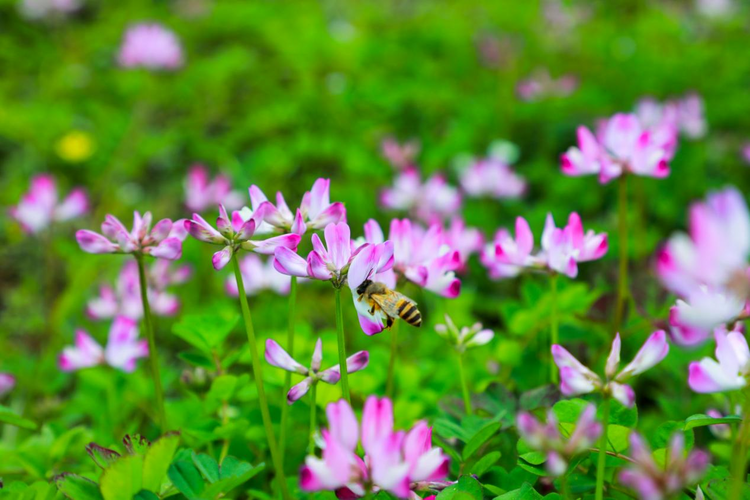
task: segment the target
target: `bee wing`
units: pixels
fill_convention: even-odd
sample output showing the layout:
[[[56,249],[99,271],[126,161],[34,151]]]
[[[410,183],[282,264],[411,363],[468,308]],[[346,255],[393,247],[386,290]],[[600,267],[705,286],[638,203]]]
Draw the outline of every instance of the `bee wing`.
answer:
[[[389,289],[388,292],[383,294],[372,294],[371,297],[374,302],[388,315],[394,317],[399,316],[399,302],[404,301],[416,305],[414,301],[400,293]]]

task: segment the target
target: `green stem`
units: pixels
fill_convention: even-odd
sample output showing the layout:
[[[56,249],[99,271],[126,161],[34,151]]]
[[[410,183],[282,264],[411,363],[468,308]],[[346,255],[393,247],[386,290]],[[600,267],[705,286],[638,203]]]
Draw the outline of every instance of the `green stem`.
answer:
[[[140,288],[143,312],[143,321],[146,332],[149,350],[149,357],[154,388],[157,406],[158,422],[161,432],[167,431],[167,421],[164,404],[164,397],[160,373],[157,348],[156,344],[152,318],[148,297],[147,281],[143,257],[136,254],[136,260],[138,264]]]
[[[550,274],[551,302],[551,311],[550,322],[551,326],[550,337],[550,348],[554,345],[559,343],[558,303],[558,274],[556,273]],[[550,379],[554,385],[558,382],[558,370],[550,353],[549,367],[550,365]]]
[[[458,356],[458,360],[459,370],[465,409],[466,414],[469,415],[472,413],[471,399],[467,381],[464,367],[463,358],[463,353],[459,352]]]
[[[297,277],[292,275],[289,297],[288,316],[287,351],[290,356],[294,356],[295,319],[297,286]],[[283,395],[280,430],[279,449],[282,454],[285,454],[286,436],[290,406],[286,400],[286,396],[291,387],[291,372],[286,372]]]
[[[732,478],[731,492],[729,498],[731,500],[739,500],[742,496],[744,483],[745,484],[747,472],[747,453],[748,455],[747,443],[750,432],[750,401],[750,388],[744,392],[745,399],[743,404],[742,413],[742,421],[734,445],[733,455],[731,465]]]
[[[397,320],[391,329],[390,356],[387,375],[386,396],[391,399],[393,398],[394,386],[394,379],[395,365],[398,347],[398,331],[399,323]]]
[[[343,322],[343,313],[340,296],[341,292],[339,287],[334,288],[335,292],[336,317],[338,344],[338,350],[341,378],[342,396],[351,406],[351,399],[348,381],[347,365],[346,360],[346,351]]]
[[[627,219],[628,211],[627,175],[622,175],[619,180],[618,215],[619,245],[619,268],[618,289],[614,325],[616,331],[619,331],[623,318],[625,303],[628,293],[628,223]]]
[[[570,499],[570,495],[567,478],[567,474],[563,474],[559,479],[560,483],[560,493],[563,500],[568,500]]]
[[[314,435],[317,428],[317,420],[316,416],[317,404],[317,399],[316,397],[317,393],[316,389],[317,387],[317,383],[313,383],[310,392],[310,413],[309,436],[309,444],[308,446],[309,454],[313,455],[315,451]]]
[[[236,253],[232,257],[232,261],[247,335],[249,348],[251,354],[254,376],[259,399],[262,419],[271,456],[282,497],[286,500],[290,498],[287,488],[281,455],[279,454],[273,429],[266,395],[263,380],[262,365],[258,351],[253,325],[243,281]]]
[[[608,442],[608,424],[610,409],[610,400],[608,396],[604,396],[602,403],[603,410],[602,413],[602,432],[599,444],[599,453],[597,465],[595,500],[603,500],[604,476]]]

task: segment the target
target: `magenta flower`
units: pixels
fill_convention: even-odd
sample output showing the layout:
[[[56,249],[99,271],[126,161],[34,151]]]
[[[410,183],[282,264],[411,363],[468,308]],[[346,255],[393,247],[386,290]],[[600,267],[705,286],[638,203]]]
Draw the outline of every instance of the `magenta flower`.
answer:
[[[296,234],[286,234],[262,240],[251,240],[256,231],[263,221],[264,214],[268,205],[263,204],[248,218],[244,217],[241,211],[235,211],[230,219],[224,207],[220,205],[219,209],[220,215],[217,219],[216,225],[218,230],[214,228],[198,214],[193,214],[193,219],[185,222],[185,227],[191,236],[203,242],[224,246],[224,248],[213,255],[212,262],[215,269],[220,270],[230,261],[233,255],[241,249],[267,255],[273,254],[276,248],[282,247],[296,249],[301,237]]]
[[[622,484],[631,488],[638,492],[638,498],[645,500],[660,500],[672,498],[684,489],[693,485],[701,479],[706,470],[709,463],[709,457],[705,452],[698,450],[692,450],[686,456],[685,451],[684,435],[680,432],[676,433],[671,439],[665,457],[666,463],[662,465],[655,462],[651,451],[646,443],[637,433],[633,432],[630,436],[630,453],[634,463],[632,467],[619,473],[619,479]]]
[[[266,340],[265,358],[268,363],[274,366],[293,373],[297,373],[305,377],[302,381],[291,387],[287,395],[287,401],[290,405],[304,396],[312,386],[321,381],[333,385],[339,382],[341,376],[340,365],[320,371],[322,359],[322,343],[320,337],[316,343],[310,366],[306,368],[295,360],[277,343],[270,339]],[[348,357],[346,361],[347,373],[352,374],[367,367],[369,360],[369,353],[365,351],[360,351]]]
[[[420,143],[414,139],[404,143],[399,143],[394,137],[387,137],[381,143],[381,152],[383,156],[391,165],[395,170],[403,170],[416,167],[415,160],[420,150]]]
[[[750,350],[746,339],[741,329],[729,331],[716,329],[714,336],[716,343],[716,348],[715,352],[716,360],[709,358],[704,358],[698,362],[692,362],[689,367],[688,384],[693,391],[701,393],[709,393],[730,391],[740,389],[747,385],[750,374]]]
[[[664,287],[679,296],[679,300],[670,313],[673,340],[682,345],[693,345],[701,343],[709,338],[713,329],[725,323],[733,321],[743,314],[746,304],[742,283],[747,281],[748,259],[750,255],[750,213],[742,195],[733,187],[722,191],[709,194],[705,202],[694,203],[690,208],[689,225],[689,235],[679,233],[671,237],[657,255],[656,272]]]
[[[212,181],[209,177],[207,169],[203,165],[197,164],[191,167],[188,172],[185,183],[185,204],[188,209],[195,212],[200,212],[217,205],[223,205],[229,210],[233,210],[241,208],[244,203],[244,198],[240,192],[232,190],[231,184],[229,178],[223,175],[217,175]]]
[[[568,433],[565,439],[560,432],[560,426],[553,411],[548,411],[546,424],[542,424],[530,413],[522,412],[517,415],[516,426],[520,437],[534,450],[544,452],[547,458],[545,465],[548,472],[553,476],[561,476],[566,472],[570,461],[574,456],[589,450],[602,433],[602,425],[595,420],[596,414],[596,407],[590,403],[581,413],[574,429]]]
[[[322,457],[308,456],[300,472],[300,486],[303,491],[331,490],[336,492],[338,498],[360,498],[369,492],[386,491],[401,499],[412,498],[413,490],[426,482],[443,482],[447,476],[449,459],[439,448],[432,447],[430,427],[423,421],[418,422],[409,432],[394,432],[392,402],[386,398],[380,399],[370,396],[365,403],[362,419],[361,431],[351,407],[344,400],[329,404],[326,411],[330,428],[322,431],[324,445]],[[355,453],[360,439],[365,455],[364,460]]]
[[[604,380],[581,363],[563,347],[556,344],[552,346],[552,354],[560,372],[560,390],[566,397],[594,392],[600,392],[606,397],[613,397],[627,407],[632,407],[635,401],[635,394],[632,388],[624,383],[631,378],[644,372],[662,361],[669,351],[669,346],[666,339],[666,334],[662,329],[655,332],[649,337],[631,362],[618,372],[621,341],[618,333],[613,341],[611,351],[607,360]]]
[[[563,173],[570,176],[597,174],[601,183],[606,183],[613,179],[628,173],[637,175],[661,178],[669,176],[669,162],[673,155],[676,142],[676,129],[672,128],[665,133],[646,130],[634,114],[617,114],[602,122],[595,135],[587,128],[581,125],[578,129],[578,147],[571,147],[561,158],[561,168]]]
[[[448,185],[444,177],[439,174],[435,174],[422,184],[419,171],[415,168],[407,168],[400,173],[396,179],[393,187],[383,190],[380,197],[382,205],[390,209],[407,211],[423,221],[432,222],[446,218],[458,212],[462,203],[461,195],[455,187]]]
[[[18,204],[10,209],[10,216],[20,224],[25,232],[32,234],[36,234],[50,226],[51,223],[70,220],[86,214],[88,210],[88,199],[84,191],[79,188],[74,189],[62,202],[58,203],[58,194],[55,180],[51,175],[43,174],[32,178],[29,191],[23,195]]]
[[[497,249],[499,245],[507,244],[507,242],[513,241],[512,237],[506,228],[501,228],[496,231],[493,241],[484,245],[480,253],[480,261],[484,267],[488,270],[488,275],[491,279],[496,280],[515,277],[519,275],[525,267],[506,263],[505,258],[501,259],[497,258]]]
[[[59,368],[64,371],[72,371],[102,364],[106,364],[126,372],[132,372],[135,368],[136,360],[148,356],[149,352],[147,341],[138,339],[138,329],[136,321],[121,315],[114,320],[110,329],[107,345],[104,349],[84,330],[76,330],[75,345],[66,347],[59,358]]]
[[[285,232],[302,235],[309,229],[313,230],[322,229],[331,224],[346,222],[346,211],[343,203],[339,202],[330,203],[330,179],[319,178],[314,183],[311,190],[305,193],[299,209],[294,214],[289,208],[281,192],[276,193],[276,206],[269,202],[265,194],[255,184],[249,188],[250,197],[253,211],[258,210],[261,205],[266,204],[264,219],[270,225]]]
[[[527,221],[522,217],[516,218],[516,233],[514,238],[507,232],[497,232],[494,244],[495,250],[493,257],[491,250],[484,252],[482,260],[495,277],[515,276],[521,268],[528,268],[563,274],[574,279],[578,273],[578,263],[596,260],[604,256],[608,250],[607,233],[595,233],[592,229],[585,233],[579,215],[574,212],[569,216],[567,225],[563,228],[556,228],[552,215],[548,214],[541,240],[541,250],[534,254],[534,238]]]
[[[481,251],[484,246],[484,238],[482,234],[478,229],[466,226],[464,220],[459,216],[452,218],[449,226],[441,232],[441,247],[445,246],[457,252],[464,269],[470,256]]]
[[[182,47],[178,38],[172,31],[157,23],[142,23],[130,26],[126,32],[118,54],[118,63],[125,68],[134,68],[141,67],[153,70],[172,70],[181,67],[184,63]]]
[[[239,265],[242,275],[246,293],[248,296],[255,295],[264,290],[270,290],[280,295],[288,295],[291,285],[291,277],[281,273],[276,270],[274,266],[273,259],[269,259],[264,263],[260,257],[254,254],[250,254],[245,256],[240,260]],[[232,296],[238,296],[238,290],[236,280],[232,277],[228,277],[225,283],[225,288],[228,294]]]
[[[8,393],[15,387],[16,383],[16,378],[12,374],[0,372],[0,397],[1,397]]]
[[[151,228],[152,217],[150,212],[146,212],[142,218],[139,212],[135,210],[132,230],[128,231],[124,225],[115,217],[108,214],[101,226],[103,235],[89,230],[78,230],[75,236],[82,250],[92,254],[112,253],[131,253],[137,255],[148,255],[169,260],[178,260],[182,254],[182,242],[186,236],[182,219],[174,223],[169,219],[162,219]]]
[[[512,198],[519,198],[525,193],[527,184],[524,178],[515,173],[509,165],[498,159],[490,157],[472,163],[469,167],[462,172],[460,178],[460,184],[466,194],[476,197],[487,196],[497,199]]]

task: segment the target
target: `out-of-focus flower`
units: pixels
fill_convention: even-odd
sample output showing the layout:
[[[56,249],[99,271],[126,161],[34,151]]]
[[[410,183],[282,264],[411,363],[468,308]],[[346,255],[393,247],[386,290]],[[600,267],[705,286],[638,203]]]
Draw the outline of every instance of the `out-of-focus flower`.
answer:
[[[618,114],[601,122],[596,137],[586,126],[580,126],[577,131],[578,139],[578,147],[571,147],[561,158],[561,168],[563,173],[570,176],[575,176],[595,174],[599,176],[600,183],[604,183],[628,173],[637,175],[661,178],[669,175],[669,162],[674,154],[677,138],[677,131],[675,127],[668,124],[656,131],[645,129],[635,114]]]
[[[566,440],[559,431],[559,424],[553,411],[549,409],[546,424],[542,424],[530,413],[522,412],[517,415],[516,424],[519,434],[532,449],[546,453],[545,467],[552,476],[560,476],[566,472],[570,460],[576,455],[586,451],[594,444],[601,434],[602,430],[601,424],[595,420],[596,414],[596,407],[590,403],[581,413],[575,427]]]
[[[423,221],[432,222],[452,216],[460,209],[462,202],[461,196],[458,189],[448,184],[444,176],[440,174],[435,174],[422,183],[419,171],[415,168],[408,168],[399,173],[392,188],[388,188],[382,191],[380,198],[382,205],[389,209],[402,210],[406,211]]]
[[[498,259],[496,250],[497,246],[513,239],[506,228],[501,228],[496,231],[493,241],[487,243],[480,252],[480,260],[484,267],[487,268],[489,277],[494,280],[514,277],[521,273],[524,267],[505,263],[503,259]]]
[[[466,226],[464,219],[458,216],[452,219],[450,224],[446,229],[441,232],[441,246],[445,246],[453,250],[458,252],[463,268],[468,260],[471,255],[481,251],[484,245],[484,238],[482,234],[478,229]]]
[[[460,182],[462,188],[468,195],[477,197],[482,196],[489,196],[496,199],[509,198],[517,198],[523,195],[527,185],[524,178],[515,173],[511,167],[503,161],[491,157],[473,162],[470,166],[461,173]]]
[[[281,295],[288,295],[291,285],[291,279],[289,275],[282,274],[276,270],[273,263],[273,259],[269,259],[265,262],[255,254],[250,254],[243,257],[239,263],[245,289],[247,295],[255,295],[264,290],[269,290]],[[228,277],[225,283],[225,288],[230,296],[238,296],[238,291],[236,280],[232,277]]]
[[[671,439],[665,457],[666,464],[660,465],[655,462],[651,451],[646,443],[636,432],[630,434],[630,454],[635,463],[632,467],[622,471],[619,475],[620,482],[638,492],[638,497],[643,500],[664,500],[678,494],[684,489],[693,485],[699,481],[705,472],[709,462],[708,454],[700,450],[692,450],[686,456],[684,438],[682,433],[678,432]]]
[[[0,372],[0,397],[4,396],[14,388],[16,384],[16,378],[12,374],[8,373]]]
[[[86,312],[89,317],[96,320],[107,319],[119,316],[124,316],[136,320],[141,320],[143,313],[137,262],[129,261],[123,267],[114,286],[102,285],[98,296],[88,302]],[[190,266],[183,266],[173,269],[171,262],[164,260],[157,260],[146,270],[149,286],[147,292],[152,313],[158,316],[172,316],[178,312],[180,305],[179,299],[172,294],[165,291],[169,285],[184,283],[189,278],[191,271]]]
[[[735,12],[736,8],[734,0],[695,0],[695,7],[697,12],[702,15],[712,18],[720,18],[727,17]]]
[[[689,223],[689,234],[680,233],[673,235],[658,253],[656,260],[656,272],[663,286],[680,297],[670,313],[673,340],[682,345],[697,345],[709,338],[713,329],[725,323],[733,321],[743,314],[748,295],[748,258],[750,254],[750,214],[742,195],[733,187],[722,191],[709,194],[705,202],[694,203],[690,208]]]
[[[724,440],[730,440],[732,436],[731,428],[729,424],[715,424],[707,426],[712,434],[719,439]],[[710,418],[720,419],[726,417],[723,413],[716,409],[707,409],[706,413]],[[734,410],[733,415],[738,416],[742,416],[742,409],[741,405],[736,405]]]
[[[572,75],[564,75],[556,79],[552,78],[547,69],[537,69],[526,79],[519,81],[516,86],[516,93],[521,100],[528,101],[535,101],[543,98],[552,97],[566,97],[572,94],[578,87],[578,79]]]
[[[297,373],[305,377],[302,381],[291,387],[287,395],[287,401],[290,405],[305,395],[311,387],[321,381],[333,385],[337,384],[341,377],[340,365],[321,371],[322,353],[322,342],[320,337],[316,343],[309,370],[295,360],[277,343],[273,340],[267,339],[266,343],[265,358],[268,363],[274,366],[293,373]],[[365,351],[360,351],[347,358],[346,363],[347,373],[352,374],[367,367],[369,360],[369,353]]]
[[[567,226],[560,228],[556,227],[552,215],[548,214],[541,240],[541,250],[534,255],[534,238],[527,221],[522,216],[516,219],[516,233],[514,238],[506,231],[499,231],[496,235],[494,243],[494,256],[490,248],[485,250],[482,261],[495,277],[515,276],[520,268],[528,268],[561,273],[572,278],[576,278],[578,271],[578,263],[596,260],[604,256],[608,249],[607,233],[595,233],[592,229],[585,233],[579,215],[574,212],[569,215]]]
[[[750,375],[750,351],[743,332],[739,330],[728,331],[717,329],[714,333],[716,344],[715,355],[717,359],[705,358],[698,362],[692,362],[689,367],[688,384],[693,391],[701,393],[710,393],[736,390],[746,386]]]
[[[77,163],[85,161],[91,157],[95,149],[94,141],[91,135],[84,131],[78,130],[74,130],[69,132],[57,141],[55,148],[58,155],[64,160],[71,163]]]
[[[360,498],[368,492],[386,491],[402,499],[413,498],[413,492],[426,483],[440,484],[447,477],[449,458],[438,448],[431,447],[431,428],[423,421],[418,421],[409,432],[394,432],[392,402],[386,398],[380,399],[370,396],[365,403],[362,419],[361,432],[352,408],[344,400],[329,404],[326,411],[330,428],[321,432],[325,443],[321,457],[308,456],[300,472],[300,486],[303,491],[315,491],[326,490],[335,491],[338,498]],[[355,454],[360,439],[365,453],[364,460]]]
[[[616,399],[627,407],[632,407],[635,401],[635,394],[632,388],[624,383],[631,378],[651,368],[663,360],[670,350],[666,338],[666,334],[662,329],[655,332],[649,337],[631,362],[618,372],[621,342],[618,333],[613,341],[612,348],[606,363],[604,380],[581,363],[565,349],[561,346],[556,344],[552,346],[552,354],[560,372],[560,390],[564,395],[569,396],[598,392]]]
[[[129,27],[126,32],[118,54],[118,61],[121,66],[127,68],[141,67],[154,70],[163,69],[173,70],[182,66],[184,62],[183,57],[183,51],[179,39],[172,31],[157,23],[141,23]]]
[[[169,219],[162,219],[151,228],[152,216],[148,211],[142,217],[139,212],[135,210],[133,226],[130,232],[114,215],[107,214],[101,226],[102,234],[87,230],[79,230],[76,234],[76,238],[81,249],[91,254],[114,253],[129,253],[139,255],[146,255],[169,260],[178,260],[182,254],[182,242],[187,235],[183,219],[173,222]]]
[[[248,218],[244,217],[242,211],[235,211],[230,219],[224,207],[220,205],[219,210],[220,214],[216,221],[217,230],[198,214],[193,214],[193,219],[185,222],[185,227],[189,234],[198,240],[212,244],[224,246],[222,250],[215,252],[212,259],[213,266],[217,270],[222,269],[240,249],[267,255],[272,255],[277,248],[281,247],[296,249],[301,237],[296,234],[286,234],[262,240],[250,240],[263,220],[267,204],[263,204]]]
[[[742,159],[746,163],[750,165],[750,142],[744,142],[741,148],[740,153]]]
[[[188,209],[195,212],[200,212],[217,205],[223,205],[228,210],[233,210],[241,208],[244,203],[244,198],[239,191],[232,190],[231,183],[228,177],[221,175],[217,175],[212,181],[209,177],[207,169],[203,165],[197,164],[190,167],[185,182],[185,204]]]
[[[635,112],[642,126],[656,134],[666,134],[675,129],[690,139],[696,139],[704,137],[707,131],[707,125],[702,97],[695,93],[689,93],[680,98],[669,100],[663,104],[650,97],[643,98],[637,103]]]
[[[38,19],[56,14],[66,15],[77,11],[81,6],[81,0],[22,0],[19,4],[19,9],[22,15],[28,19]]]
[[[148,356],[149,351],[147,341],[138,339],[138,329],[136,321],[121,315],[114,320],[110,329],[107,345],[104,349],[85,330],[76,330],[75,345],[66,347],[59,358],[59,368],[64,371],[72,371],[102,364],[106,364],[126,372],[132,372],[135,368],[137,359]]]
[[[265,204],[264,222],[282,231],[302,235],[309,229],[313,230],[322,229],[331,224],[346,222],[346,211],[343,203],[339,202],[330,203],[330,179],[319,178],[314,183],[311,190],[305,193],[300,206],[294,214],[289,208],[281,192],[277,192],[275,205],[269,202],[262,190],[254,185],[249,188],[250,197],[253,211],[257,211],[261,205]]]
[[[485,345],[491,341],[494,337],[494,333],[492,330],[483,328],[481,323],[476,323],[470,327],[466,326],[458,329],[450,317],[446,313],[445,318],[445,324],[437,324],[435,327],[436,332],[442,337],[448,340],[459,352],[463,352],[468,348]]]
[[[404,143],[399,143],[394,137],[386,137],[381,144],[381,151],[383,156],[391,165],[395,170],[404,170],[410,168],[415,168],[415,160],[420,150],[420,143],[414,139]]]
[[[29,191],[23,195],[18,204],[10,209],[10,216],[18,222],[27,233],[35,234],[47,228],[53,222],[67,221],[84,215],[88,210],[88,199],[83,189],[77,188],[72,190],[62,202],[58,203],[58,193],[54,178],[50,175],[42,174],[32,178]]]

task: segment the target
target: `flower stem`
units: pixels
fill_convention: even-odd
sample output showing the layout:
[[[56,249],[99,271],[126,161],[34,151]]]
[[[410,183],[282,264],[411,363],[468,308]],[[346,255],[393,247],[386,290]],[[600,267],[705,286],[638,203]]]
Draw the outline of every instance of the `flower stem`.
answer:
[[[276,475],[277,481],[283,497],[286,500],[290,499],[287,487],[283,467],[282,457],[278,452],[263,382],[262,365],[257,347],[253,325],[243,281],[236,253],[232,257],[233,266],[248,340],[249,349],[251,354],[254,376],[259,398],[261,413],[267,440]]]
[[[458,357],[459,372],[462,388],[465,410],[466,414],[469,415],[472,413],[471,399],[465,372],[463,360],[463,353],[459,352]]]
[[[551,327],[550,334],[550,348],[554,345],[559,343],[558,305],[558,274],[556,273],[550,274],[551,304],[550,323]],[[550,379],[553,384],[558,383],[558,371],[553,359],[550,354],[549,367],[550,365]]]
[[[614,323],[615,330],[619,332],[623,318],[625,303],[628,293],[628,223],[627,219],[628,211],[628,202],[627,175],[622,175],[619,179],[618,216],[619,244],[619,268],[618,289]]]
[[[315,448],[314,434],[315,434],[317,427],[317,419],[316,415],[317,405],[317,383],[313,383],[310,392],[310,415],[309,434],[309,438],[308,453],[312,455],[314,454]]]
[[[290,356],[294,356],[295,317],[296,307],[297,281],[297,277],[292,275],[289,296],[288,317],[287,350]],[[281,455],[285,454],[286,436],[290,405],[287,405],[286,396],[291,386],[291,372],[286,372],[284,386],[280,429],[279,448]]]
[[[339,363],[341,376],[342,396],[351,406],[351,399],[348,381],[347,365],[346,360],[346,351],[343,322],[343,313],[340,296],[341,292],[340,288],[335,287],[336,323],[337,327],[338,347]]]
[[[750,390],[746,390],[744,394],[745,399],[742,410],[742,421],[734,445],[732,460],[731,464],[732,482],[729,498],[731,500],[738,500],[742,498],[743,486],[746,482],[747,468],[747,443],[750,432],[750,394]]]
[[[140,289],[143,312],[143,321],[146,332],[149,351],[149,357],[157,408],[158,422],[161,432],[167,431],[167,422],[164,404],[164,397],[159,367],[157,346],[156,345],[154,329],[148,297],[147,281],[143,259],[141,255],[136,255],[136,260],[138,265]]]
[[[398,331],[399,323],[397,320],[391,329],[390,356],[387,375],[386,396],[391,399],[393,398],[394,386],[394,375],[398,346]]]
[[[563,499],[563,500],[567,500],[570,499],[570,495],[567,478],[567,474],[563,474],[559,479],[560,483],[560,494]]]
[[[602,432],[599,444],[599,453],[597,465],[595,500],[603,500],[604,476],[608,442],[608,424],[610,409],[610,400],[608,396],[604,396],[602,403],[603,410],[602,415]]]

